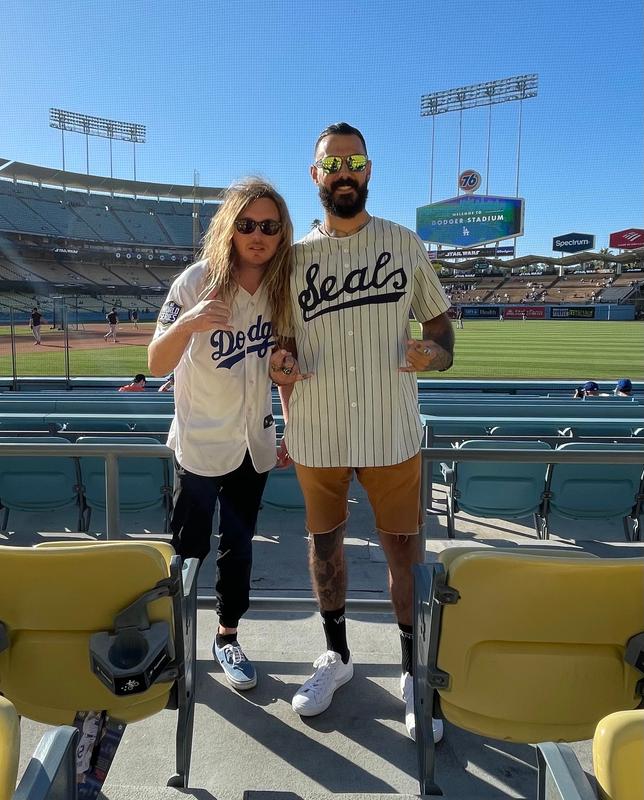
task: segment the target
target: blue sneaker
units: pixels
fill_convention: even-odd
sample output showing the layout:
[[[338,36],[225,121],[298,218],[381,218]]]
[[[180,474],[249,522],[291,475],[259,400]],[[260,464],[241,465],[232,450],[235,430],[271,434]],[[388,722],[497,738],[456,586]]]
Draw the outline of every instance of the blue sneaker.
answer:
[[[220,648],[215,641],[213,645],[213,655],[219,662],[223,668],[227,681],[236,689],[242,691],[248,690],[254,688],[257,683],[257,677],[255,669],[252,663],[246,657],[237,640],[227,644]]]

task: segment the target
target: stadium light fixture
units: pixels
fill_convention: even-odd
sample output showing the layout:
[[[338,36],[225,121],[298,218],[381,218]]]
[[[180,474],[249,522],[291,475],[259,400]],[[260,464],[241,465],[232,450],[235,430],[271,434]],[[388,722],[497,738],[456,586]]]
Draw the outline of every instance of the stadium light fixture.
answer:
[[[519,182],[523,100],[538,96],[538,74],[532,73],[455,88],[421,96],[420,117],[432,116],[432,126],[430,180],[430,205],[433,201],[434,155],[435,121],[436,116],[454,111],[459,111],[458,161],[457,175],[460,175],[461,163],[462,121],[463,111],[479,107],[488,107],[486,171],[485,195],[488,193],[491,131],[491,109],[493,105],[509,102],[519,101],[519,112],[517,134],[516,179],[515,193],[518,198]]]
[[[67,111],[56,108],[49,108],[50,126],[58,129],[76,132],[88,135],[137,143],[146,143],[146,129],[144,125],[114,120]]]
[[[527,74],[509,78],[466,86],[421,96],[421,116],[430,116],[473,108],[526,99],[537,96],[538,90],[538,74]]]
[[[49,123],[51,127],[61,130],[63,154],[63,172],[65,168],[64,132],[69,131],[84,134],[86,138],[86,160],[87,172],[89,176],[89,136],[109,139],[110,155],[110,177],[113,177],[112,144],[113,139],[131,142],[133,147],[134,180],[136,180],[136,144],[146,143],[146,126],[140,124],[120,121],[68,111],[57,108],[49,108]]]

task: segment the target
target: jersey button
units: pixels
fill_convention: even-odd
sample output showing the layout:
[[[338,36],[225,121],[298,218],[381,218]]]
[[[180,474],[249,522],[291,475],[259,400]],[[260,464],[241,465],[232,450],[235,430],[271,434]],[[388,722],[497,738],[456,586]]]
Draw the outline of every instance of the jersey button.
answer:
[[[356,402],[352,402],[351,404],[351,408],[355,408],[357,407],[357,403]]]
[[[347,333],[348,336],[353,336],[353,331],[351,330],[350,329]]]
[[[355,372],[355,366],[350,366],[349,369],[350,372]]]

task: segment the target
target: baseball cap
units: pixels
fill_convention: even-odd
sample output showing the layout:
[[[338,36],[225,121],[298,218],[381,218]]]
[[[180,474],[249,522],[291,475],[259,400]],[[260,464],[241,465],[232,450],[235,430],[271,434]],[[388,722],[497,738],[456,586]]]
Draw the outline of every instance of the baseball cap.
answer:
[[[616,386],[616,391],[627,391],[627,392],[632,390],[632,384],[631,380],[627,378],[619,379]]]
[[[586,391],[599,391],[599,386],[596,382],[592,381],[588,381],[583,385],[583,389]]]

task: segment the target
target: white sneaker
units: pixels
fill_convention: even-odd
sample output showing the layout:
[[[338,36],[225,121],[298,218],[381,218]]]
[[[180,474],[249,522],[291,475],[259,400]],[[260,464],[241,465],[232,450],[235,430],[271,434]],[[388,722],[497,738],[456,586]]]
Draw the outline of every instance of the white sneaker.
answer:
[[[332,701],[335,690],[353,678],[353,665],[351,656],[345,665],[339,654],[330,650],[322,654],[314,663],[315,672],[307,679],[294,696],[292,702],[294,712],[302,716],[315,716],[328,708]]]
[[[401,694],[405,704],[405,722],[408,733],[411,739],[415,742],[416,736],[416,726],[414,704],[413,677],[410,673],[406,672],[401,675],[400,684]],[[444,730],[443,721],[440,719],[432,718],[432,726],[433,738],[435,743],[440,742],[443,737]]]

